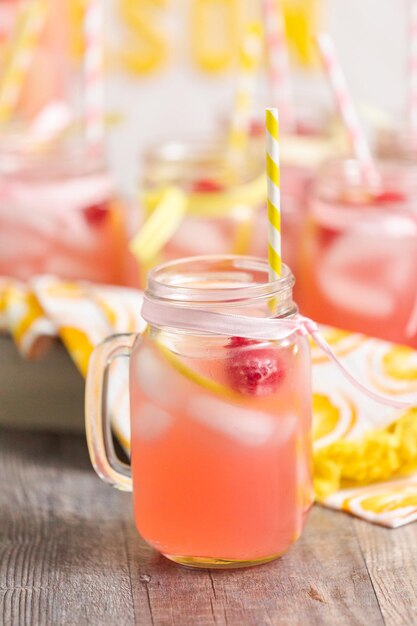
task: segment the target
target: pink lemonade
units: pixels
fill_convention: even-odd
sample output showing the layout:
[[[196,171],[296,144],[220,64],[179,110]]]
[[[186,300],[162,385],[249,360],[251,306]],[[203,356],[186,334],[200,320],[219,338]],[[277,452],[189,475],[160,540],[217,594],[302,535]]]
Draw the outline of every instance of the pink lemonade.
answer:
[[[124,211],[121,203],[117,200],[110,175],[101,167],[91,167],[81,158],[77,160],[68,160],[68,155],[35,155],[31,158],[5,151],[0,159],[0,275],[13,277],[24,281],[35,275],[49,273],[67,279],[83,279],[95,282],[122,284],[126,281],[127,236],[124,229]]]
[[[402,163],[381,162],[378,166],[382,176],[381,188],[371,190],[363,183],[357,163],[352,160],[329,163],[315,183],[310,202],[308,223],[306,227],[302,251],[302,270],[298,282],[297,297],[302,313],[323,323],[417,348],[417,216],[415,167]]]
[[[18,4],[17,0],[3,0],[0,4],[0,46],[5,45],[12,31],[15,21],[15,17],[17,12]]]
[[[297,333],[282,341],[267,341],[193,333],[151,326],[143,338],[138,340],[131,357],[131,456],[136,526],[143,538],[162,554],[179,563],[204,567],[231,567],[251,565],[272,560],[285,552],[300,535],[312,503],[310,359],[308,341]],[[267,263],[243,257],[201,258],[159,266],[149,277],[148,293],[180,305],[198,303],[204,310],[229,311],[251,316],[271,317],[271,292],[261,291],[267,278]],[[290,315],[296,310],[291,299],[292,275],[286,270],[281,282],[277,314]],[[178,301],[183,285],[186,302]]]
[[[257,215],[266,200],[266,190],[262,173],[264,161],[248,162],[237,177],[230,169],[225,159],[226,147],[218,143],[190,143],[171,142],[159,146],[148,151],[145,160],[142,185],[143,195],[144,220],[150,215],[155,194],[168,186],[177,186],[186,193],[189,203],[189,209],[170,239],[159,253],[158,261],[166,261],[202,254],[248,253]]]

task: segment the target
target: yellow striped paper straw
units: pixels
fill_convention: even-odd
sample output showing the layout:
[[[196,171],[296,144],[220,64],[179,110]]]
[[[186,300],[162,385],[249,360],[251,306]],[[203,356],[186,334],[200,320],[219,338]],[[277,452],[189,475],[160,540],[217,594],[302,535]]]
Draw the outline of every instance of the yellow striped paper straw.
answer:
[[[47,0],[30,0],[24,3],[17,23],[16,33],[12,41],[8,57],[10,61],[6,65],[0,85],[0,123],[4,123],[9,120],[16,108],[22,89],[25,78],[33,60],[36,47],[47,16]]]
[[[279,143],[279,126],[278,109],[269,107],[266,111],[266,133],[267,149],[266,158],[268,195],[267,199],[268,211],[268,255],[270,275],[269,277],[271,281],[275,280],[280,277],[282,264],[281,257],[281,218],[280,195],[280,166]]]
[[[230,162],[238,166],[244,157],[248,143],[254,98],[255,94],[258,70],[259,70],[263,47],[262,44],[262,25],[260,21],[255,21],[249,23],[245,29],[242,45],[239,52],[239,67],[233,114],[232,118],[228,145]]]

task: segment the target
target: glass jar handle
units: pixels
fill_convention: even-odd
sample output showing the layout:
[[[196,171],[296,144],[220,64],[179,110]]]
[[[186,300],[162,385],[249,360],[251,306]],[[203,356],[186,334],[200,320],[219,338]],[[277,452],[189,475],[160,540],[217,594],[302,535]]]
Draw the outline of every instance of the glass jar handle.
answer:
[[[85,415],[87,442],[91,461],[96,472],[102,480],[123,491],[132,491],[131,467],[118,458],[114,449],[109,416],[106,411],[106,395],[108,373],[109,367],[116,358],[123,357],[130,358],[133,346],[139,335],[133,334],[123,334],[110,337],[95,348],[90,358],[86,382],[85,403]],[[128,389],[128,380],[126,384]]]

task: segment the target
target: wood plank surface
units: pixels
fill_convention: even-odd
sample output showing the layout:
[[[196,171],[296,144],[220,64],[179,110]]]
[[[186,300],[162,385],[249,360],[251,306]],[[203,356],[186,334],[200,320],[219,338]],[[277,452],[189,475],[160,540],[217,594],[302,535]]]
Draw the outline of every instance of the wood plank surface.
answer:
[[[417,624],[417,524],[411,524],[401,529],[395,530],[372,526],[360,520],[355,520],[355,528],[361,549],[364,556],[373,586],[386,623],[394,626],[413,625]]]
[[[378,528],[345,515],[316,507],[301,540],[289,553],[276,562],[255,568],[233,571],[189,570],[173,564],[159,556],[140,539],[133,525],[130,496],[116,491],[101,482],[91,469],[83,437],[0,430],[0,624],[7,626],[127,625],[154,626],[302,626],[405,625],[417,623],[417,558],[416,554],[417,524],[395,531]]]

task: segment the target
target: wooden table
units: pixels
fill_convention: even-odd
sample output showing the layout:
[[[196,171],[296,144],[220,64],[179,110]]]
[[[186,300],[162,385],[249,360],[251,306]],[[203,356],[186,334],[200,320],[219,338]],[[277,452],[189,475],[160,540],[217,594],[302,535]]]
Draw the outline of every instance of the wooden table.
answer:
[[[5,626],[124,625],[182,626],[361,625],[417,625],[417,524],[393,531],[373,526],[343,514],[315,507],[304,535],[290,553],[272,564],[239,571],[193,571],[176,566],[153,552],[137,535],[132,520],[130,496],[116,491],[102,483],[92,471],[83,438],[72,435],[52,435],[2,430],[0,434],[0,624]]]

